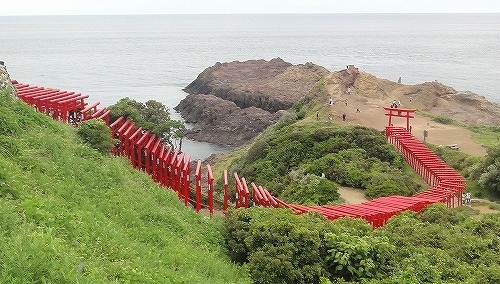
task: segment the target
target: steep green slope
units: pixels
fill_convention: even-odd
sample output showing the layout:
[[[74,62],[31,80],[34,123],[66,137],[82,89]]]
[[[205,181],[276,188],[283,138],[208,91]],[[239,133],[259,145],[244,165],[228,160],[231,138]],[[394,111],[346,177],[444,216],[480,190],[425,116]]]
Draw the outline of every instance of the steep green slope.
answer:
[[[53,121],[47,116],[37,113],[21,102],[12,100],[6,93],[0,93],[0,278],[3,283],[103,283],[114,282],[137,283],[246,283],[250,281],[245,270],[232,264],[224,253],[222,237],[220,231],[222,220],[196,214],[182,205],[174,193],[154,184],[148,176],[131,168],[126,159],[103,156],[96,151],[80,143],[73,128]]]

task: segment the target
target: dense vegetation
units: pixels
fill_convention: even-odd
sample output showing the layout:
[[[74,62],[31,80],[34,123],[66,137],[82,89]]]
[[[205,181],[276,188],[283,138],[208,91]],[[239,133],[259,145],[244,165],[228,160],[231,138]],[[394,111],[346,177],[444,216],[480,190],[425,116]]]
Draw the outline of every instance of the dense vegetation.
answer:
[[[487,155],[483,157],[472,156],[462,152],[432,145],[427,145],[451,166],[460,172],[467,180],[467,190],[473,193],[477,197],[485,197],[494,200],[500,199],[500,144],[498,145],[487,149]]]
[[[344,218],[331,222],[316,214],[295,215],[289,210],[256,208],[231,210],[226,220],[226,231],[225,238],[231,258],[238,263],[247,263],[251,276],[255,283],[349,283],[353,282],[374,283],[500,283],[500,214],[485,215],[479,220],[469,218],[469,212],[462,208],[451,210],[439,203],[426,208],[420,215],[411,212],[407,212],[392,218],[386,226],[375,230],[360,219]]]
[[[184,207],[173,192],[160,187],[152,182],[150,177],[131,168],[127,160],[104,155],[82,143],[74,128],[57,122],[42,114],[35,113],[32,108],[4,93],[0,93],[0,282],[5,283],[245,283],[251,282],[245,269],[231,264],[225,253],[222,232],[223,223],[221,218],[207,218]]]
[[[408,212],[392,218],[386,226],[375,230],[361,220],[341,219],[331,222],[316,214],[294,215],[291,211],[259,208],[231,210],[226,220],[225,239],[229,254],[235,262],[246,264],[255,283],[479,283],[500,283],[500,214],[483,215],[480,219],[471,217],[473,211],[467,207],[449,209],[440,203],[429,207],[420,214]],[[402,157],[387,144],[382,134],[372,129],[356,126],[346,127],[315,121],[309,118],[306,110],[302,107],[296,109],[296,114],[288,117],[262,135],[245,151],[232,160],[232,169],[251,180],[267,187],[274,194],[287,201],[305,204],[322,204],[335,202],[337,184],[366,189],[367,197],[400,194],[408,195],[426,187],[403,162]],[[487,157],[473,157],[458,151],[445,148],[433,148],[442,158],[468,178],[468,188],[478,196],[482,194],[498,198],[500,179],[500,147],[489,148]]]

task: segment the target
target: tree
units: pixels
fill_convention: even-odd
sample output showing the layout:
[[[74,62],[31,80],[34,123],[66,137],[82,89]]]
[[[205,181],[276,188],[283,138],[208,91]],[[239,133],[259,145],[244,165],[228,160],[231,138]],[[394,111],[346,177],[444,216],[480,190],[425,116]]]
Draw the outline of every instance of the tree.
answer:
[[[77,134],[81,137],[83,141],[103,154],[110,153],[113,146],[113,140],[112,142],[111,132],[109,128],[103,120],[99,119],[90,119],[81,123],[77,129]]]
[[[477,166],[473,167],[470,174],[470,178],[477,181],[480,186],[490,192],[497,196],[500,196],[500,147],[487,148],[487,154],[483,162]]]
[[[182,140],[184,137],[186,129],[183,122],[171,119],[170,116],[169,109],[160,102],[153,100],[148,100],[146,103],[138,102],[127,97],[121,99],[115,104],[109,107],[111,111],[111,118],[113,121],[122,116],[135,122],[138,126],[151,131],[154,134],[172,147],[181,150],[182,146]]]

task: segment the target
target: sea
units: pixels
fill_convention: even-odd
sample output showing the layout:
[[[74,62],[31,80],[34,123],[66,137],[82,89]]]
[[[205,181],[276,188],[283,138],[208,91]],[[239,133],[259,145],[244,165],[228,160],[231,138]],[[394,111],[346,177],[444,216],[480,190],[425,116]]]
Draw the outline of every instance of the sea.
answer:
[[[187,94],[181,90],[195,79],[204,69],[218,62],[225,62],[280,58],[293,64],[315,63],[333,71],[341,70],[352,64],[361,70],[395,82],[400,76],[403,84],[416,84],[431,81],[438,81],[459,91],[471,91],[495,103],[500,103],[500,14],[233,14],[213,15],[137,15],[93,16],[0,16],[0,61],[4,61],[11,78],[23,83],[78,92],[90,95],[88,102],[100,101],[103,106],[112,105],[122,98],[127,97],[143,102],[152,99],[162,102],[170,109],[172,118],[183,119],[173,109]],[[183,142],[183,148],[194,159],[203,159],[213,153],[226,153],[230,148],[188,140]]]

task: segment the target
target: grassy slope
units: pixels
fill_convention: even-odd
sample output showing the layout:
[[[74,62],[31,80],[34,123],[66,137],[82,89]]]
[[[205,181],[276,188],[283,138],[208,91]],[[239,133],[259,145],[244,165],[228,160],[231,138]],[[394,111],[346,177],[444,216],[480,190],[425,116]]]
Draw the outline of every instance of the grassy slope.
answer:
[[[0,279],[5,283],[96,283],[119,282],[144,283],[246,283],[250,281],[245,271],[229,262],[223,251],[222,238],[219,229],[222,225],[221,219],[212,219],[196,214],[183,206],[172,192],[159,187],[146,175],[131,169],[126,159],[102,156],[92,149],[79,143],[74,131],[71,127],[53,121],[44,115],[33,112],[31,108],[18,101],[14,102],[5,94],[0,94]]]

